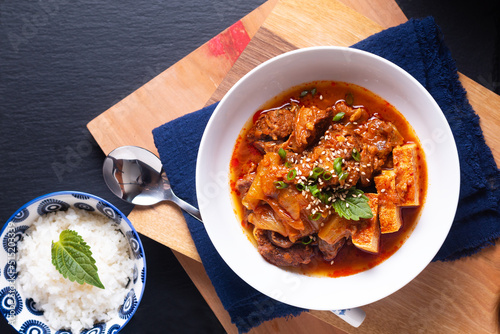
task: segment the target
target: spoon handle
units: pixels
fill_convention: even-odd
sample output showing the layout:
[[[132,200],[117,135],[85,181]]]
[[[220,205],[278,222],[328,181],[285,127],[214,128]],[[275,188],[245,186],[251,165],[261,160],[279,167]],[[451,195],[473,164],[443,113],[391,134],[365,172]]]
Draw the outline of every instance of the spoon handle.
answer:
[[[172,193],[172,197],[170,200],[176,204],[182,209],[195,218],[201,222],[203,222],[201,216],[200,211],[195,207],[190,204],[179,198],[173,194]]]
[[[353,309],[335,310],[331,310],[332,314],[333,313],[352,326],[356,328],[360,326],[363,322],[366,316],[366,313],[360,308],[351,308]]]

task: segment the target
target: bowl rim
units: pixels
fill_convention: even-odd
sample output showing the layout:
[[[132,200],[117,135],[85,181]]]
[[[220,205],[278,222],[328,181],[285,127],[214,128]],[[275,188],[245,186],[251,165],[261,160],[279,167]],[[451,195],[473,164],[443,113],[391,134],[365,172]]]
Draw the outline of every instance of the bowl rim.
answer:
[[[75,194],[89,197],[102,202],[107,205],[120,214],[121,218],[126,222],[133,232],[135,232],[142,256],[142,260],[144,267],[144,281],[141,289],[140,294],[136,294],[137,298],[137,305],[133,312],[118,329],[118,331],[122,330],[131,319],[136,312],[144,295],[147,278],[147,267],[145,251],[141,240],[139,234],[126,215],[114,205],[105,199],[99,196],[90,193],[79,191],[64,190],[62,191],[57,191],[41,195],[27,202],[14,212],[4,224],[0,232],[0,236],[4,235],[5,230],[7,230],[17,214],[31,205],[46,198],[64,195],[71,195]],[[17,330],[13,325],[9,323],[13,328]],[[8,323],[10,321],[4,316]],[[16,292],[18,289],[16,285]]]
[[[196,187],[198,202],[200,202],[200,194],[202,190],[203,168],[200,163],[207,160],[204,154],[206,147],[210,145],[207,138],[210,130],[213,126],[226,103],[234,91],[238,89],[246,81],[248,77],[253,76],[256,72],[264,70],[270,63],[279,61],[283,58],[306,52],[321,50],[331,50],[355,53],[372,58],[394,69],[398,75],[403,77],[418,88],[422,94],[426,96],[429,101],[438,112],[435,116],[441,118],[445,127],[446,133],[450,135],[450,143],[453,148],[452,153],[454,160],[454,176],[456,183],[450,186],[453,191],[450,201],[450,208],[447,212],[446,233],[441,234],[439,240],[439,247],[434,248],[432,255],[427,251],[425,263],[420,263],[415,272],[411,274],[411,278],[402,280],[399,284],[389,292],[381,296],[377,295],[371,299],[367,299],[364,303],[355,305],[347,305],[345,308],[362,306],[377,301],[390,295],[397,291],[410,282],[422,272],[432,260],[442,246],[451,228],[458,204],[460,181],[460,172],[457,147],[452,133],[448,123],[440,107],[426,88],[404,69],[390,61],[373,53],[348,47],[332,46],[315,46],[313,47],[301,48],[281,54],[265,61],[251,70],[236,82],[221,100],[215,109],[208,122],[202,137],[199,148],[196,170]],[[208,234],[218,253],[229,267],[243,280],[261,292],[273,298],[270,294],[263,291],[260,288],[249,282],[248,278],[240,275],[240,270],[236,271],[232,264],[226,258],[227,254],[220,252],[213,239],[215,231],[210,223],[205,225]],[[280,301],[296,306],[313,309],[320,309],[324,310],[331,309],[326,307],[317,308],[309,304],[299,304],[292,302],[286,301],[282,298],[274,298]],[[414,233],[413,231],[405,243],[405,245]],[[200,208],[203,217],[203,208],[200,204]],[[429,196],[427,196],[424,206],[427,201]],[[392,257],[401,250],[398,250]],[[383,95],[382,98],[387,99]]]

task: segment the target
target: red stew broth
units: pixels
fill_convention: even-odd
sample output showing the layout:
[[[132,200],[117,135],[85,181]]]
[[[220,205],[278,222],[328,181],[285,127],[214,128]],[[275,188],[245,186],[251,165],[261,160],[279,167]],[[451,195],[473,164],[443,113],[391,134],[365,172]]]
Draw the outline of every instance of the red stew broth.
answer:
[[[239,192],[235,187],[235,182],[249,171],[253,165],[257,165],[264,156],[246,138],[247,133],[260,114],[272,109],[284,106],[292,100],[307,107],[314,106],[323,109],[334,105],[338,101],[346,98],[347,93],[353,95],[353,106],[364,106],[371,116],[377,114],[379,118],[393,123],[404,138],[405,144],[412,142],[418,144],[418,169],[420,177],[420,206],[413,208],[401,208],[403,227],[397,233],[382,234],[380,238],[380,252],[376,254],[367,253],[357,248],[349,242],[341,249],[333,263],[324,260],[319,256],[314,258],[309,264],[286,269],[308,275],[338,277],[352,275],[369,269],[381,263],[397,251],[405,242],[417,224],[425,198],[427,186],[427,173],[424,155],[419,141],[411,126],[395,107],[380,97],[365,88],[349,83],[333,81],[317,81],[294,87],[273,98],[261,107],[248,121],[242,130],[235,144],[230,164],[230,182],[235,212],[250,241],[256,246],[257,245],[252,233],[253,226],[245,221]],[[374,188],[366,189],[360,188],[368,192],[377,192]],[[301,98],[304,91],[308,91],[307,95]],[[314,95],[310,92],[315,89]]]

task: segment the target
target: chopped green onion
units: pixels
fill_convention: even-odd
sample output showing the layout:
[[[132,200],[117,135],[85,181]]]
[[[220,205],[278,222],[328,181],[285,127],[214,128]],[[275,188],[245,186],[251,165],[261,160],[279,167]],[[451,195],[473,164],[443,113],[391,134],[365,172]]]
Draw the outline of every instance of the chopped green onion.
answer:
[[[302,244],[306,245],[310,244],[313,240],[313,238],[309,236],[308,238],[310,239],[306,241],[307,240],[303,240],[307,237],[305,237],[301,240]]]
[[[332,177],[332,176],[331,172],[327,171],[325,171],[323,175],[323,179],[327,181],[331,179]]]
[[[306,96],[308,93],[308,92],[309,91],[305,90],[301,92],[300,96],[301,98]]]
[[[277,189],[284,189],[284,188],[288,187],[288,184],[282,181],[275,181],[274,184]]]
[[[285,163],[285,167],[287,168],[291,168],[292,166],[290,162],[286,161]]]
[[[296,169],[293,169],[289,171],[287,175],[287,180],[289,181],[293,180],[296,176],[297,172]]]
[[[339,180],[344,180],[348,177],[349,173],[345,171],[344,172],[343,170],[339,176]]]
[[[318,193],[320,193],[320,189],[318,189],[316,184],[315,184],[308,186],[308,189],[314,197],[317,197]]]
[[[345,101],[347,105],[352,106],[354,102],[354,98],[352,94],[353,93],[348,92],[345,96]]]
[[[301,192],[306,189],[306,186],[305,185],[301,183],[297,183],[296,186],[297,190],[301,191]]]
[[[353,148],[352,152],[352,156],[354,160],[359,162],[360,160],[360,152],[355,148]]]
[[[316,221],[320,219],[321,218],[321,214],[320,212],[316,212],[314,215],[310,215],[309,218],[310,219],[314,221]]]
[[[345,113],[344,112],[340,112],[338,113],[334,116],[333,121],[336,122],[340,120],[344,117]]]
[[[326,204],[330,201],[327,200],[332,196],[330,194],[325,192],[321,192],[318,197],[322,203]]]
[[[286,157],[286,151],[282,148],[281,147],[278,151],[279,156],[283,159],[287,158]]]
[[[316,94],[317,90],[316,88],[313,88],[311,91],[312,96],[314,96]]]
[[[334,160],[333,165],[334,169],[337,175],[339,175],[342,171],[342,157],[338,157]]]
[[[312,179],[317,179],[324,171],[325,170],[321,167],[315,167],[312,171],[312,175],[309,177]]]

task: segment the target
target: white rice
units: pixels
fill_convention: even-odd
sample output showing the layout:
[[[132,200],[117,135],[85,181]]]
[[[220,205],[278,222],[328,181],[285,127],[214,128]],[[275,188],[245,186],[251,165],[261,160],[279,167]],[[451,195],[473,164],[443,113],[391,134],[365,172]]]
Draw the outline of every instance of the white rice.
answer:
[[[17,281],[27,298],[32,298],[36,304],[36,308],[43,311],[49,325],[55,329],[70,329],[74,333],[79,333],[83,329],[91,328],[96,322],[105,322],[116,316],[119,308],[122,304],[127,293],[125,286],[129,283],[133,273],[133,261],[129,253],[130,249],[128,242],[115,223],[103,216],[82,210],[69,209],[65,212],[58,212],[45,215],[39,218],[26,232],[23,241],[18,244],[19,249],[17,267],[19,273]],[[58,241],[60,232],[66,229],[70,229],[76,231],[90,247],[98,269],[98,276],[106,289],[101,289],[88,284],[81,285],[64,278],[56,269],[51,260],[51,243]]]

